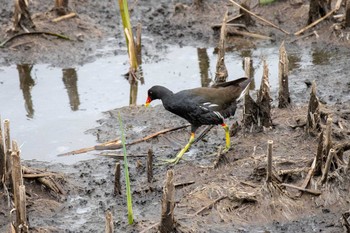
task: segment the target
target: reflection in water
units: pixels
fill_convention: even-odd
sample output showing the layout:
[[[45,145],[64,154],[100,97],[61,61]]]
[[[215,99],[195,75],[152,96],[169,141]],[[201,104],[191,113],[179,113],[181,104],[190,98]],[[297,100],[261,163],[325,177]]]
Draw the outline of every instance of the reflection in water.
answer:
[[[288,55],[289,64],[288,68],[289,66],[289,71],[291,71],[295,69],[300,68],[301,60],[301,54],[297,53],[299,54],[294,54]]]
[[[130,79],[130,90],[129,105],[136,105],[137,100],[138,86],[138,80],[132,79]]]
[[[142,67],[140,64],[136,72],[133,73],[133,74],[129,71],[127,78],[128,78],[130,85],[129,106],[130,105],[136,105],[137,101],[138,89],[138,85],[140,81],[142,85],[143,83],[144,85],[144,80]]]
[[[253,54],[252,50],[248,49],[245,50],[242,50],[240,53],[240,55],[242,59],[242,69],[245,70],[245,57],[251,58],[250,59],[250,76],[249,78],[253,79],[252,80],[249,86],[250,91],[251,90],[255,90],[255,86],[256,87],[254,76],[255,78],[255,69],[253,65]]]
[[[253,59],[250,57],[244,57],[242,60],[242,66],[244,71],[245,69],[245,59],[248,58],[250,62],[249,67],[249,76],[248,78],[252,79],[251,83],[249,85],[249,90],[255,90],[256,85],[255,83],[254,74],[255,72],[253,64]],[[245,72],[245,75],[248,76],[247,72]]]
[[[330,53],[323,50],[317,49],[315,49],[312,53],[312,61],[314,65],[325,65],[330,64],[330,58],[332,55]]]
[[[240,56],[243,57],[241,58],[248,57],[252,58],[253,57],[253,53],[252,50],[248,49],[244,49],[246,50],[241,50],[240,52]]]
[[[31,75],[31,71],[33,67],[33,65],[25,64],[19,64],[18,63],[17,68],[19,74],[20,88],[22,90],[24,99],[25,101],[25,108],[27,113],[26,117],[33,118],[34,114],[34,109],[32,100],[31,91],[32,87],[35,85],[35,81],[32,79]]]
[[[77,111],[79,108],[80,103],[77,85],[77,79],[78,81],[76,70],[73,68],[62,69],[63,74],[63,78],[62,79],[68,94],[70,105],[72,111]]]
[[[209,74],[209,59],[206,48],[197,48],[198,59],[199,63],[200,72],[201,82],[201,86],[204,87],[208,87],[211,81],[208,74]]]

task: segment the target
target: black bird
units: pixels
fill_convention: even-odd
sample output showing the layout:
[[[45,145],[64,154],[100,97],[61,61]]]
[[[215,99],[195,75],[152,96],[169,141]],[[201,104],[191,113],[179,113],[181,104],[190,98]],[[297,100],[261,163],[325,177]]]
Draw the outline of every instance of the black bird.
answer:
[[[234,115],[237,107],[236,101],[242,97],[248,88],[249,84],[251,80],[245,77],[236,80],[218,84],[211,87],[204,87],[185,90],[175,93],[162,86],[154,86],[148,90],[148,97],[145,105],[148,106],[150,102],[157,99],[161,100],[165,109],[187,120],[191,125],[191,135],[189,141],[186,145],[177,155],[174,159],[167,160],[167,162],[176,164],[182,157],[184,153],[188,150],[195,139],[195,132],[201,125],[216,125],[221,124],[225,130],[226,142],[226,146],[225,151],[228,151],[230,147],[229,127],[224,123],[224,119]]]

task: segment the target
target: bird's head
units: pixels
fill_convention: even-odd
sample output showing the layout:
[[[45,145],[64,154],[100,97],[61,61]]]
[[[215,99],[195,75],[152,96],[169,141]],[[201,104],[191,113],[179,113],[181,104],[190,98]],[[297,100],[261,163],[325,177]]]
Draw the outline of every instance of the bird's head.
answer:
[[[162,86],[154,86],[148,90],[148,96],[146,101],[145,106],[149,106],[150,103],[154,100],[161,99],[169,95],[173,94],[170,90]]]

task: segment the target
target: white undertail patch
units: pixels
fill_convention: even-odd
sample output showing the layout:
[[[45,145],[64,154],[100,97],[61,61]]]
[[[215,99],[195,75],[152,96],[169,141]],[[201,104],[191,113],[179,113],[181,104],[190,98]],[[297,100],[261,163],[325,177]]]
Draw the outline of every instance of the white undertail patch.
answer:
[[[249,83],[241,93],[237,100],[238,101],[242,98],[243,98],[244,95],[248,92],[250,84]]]

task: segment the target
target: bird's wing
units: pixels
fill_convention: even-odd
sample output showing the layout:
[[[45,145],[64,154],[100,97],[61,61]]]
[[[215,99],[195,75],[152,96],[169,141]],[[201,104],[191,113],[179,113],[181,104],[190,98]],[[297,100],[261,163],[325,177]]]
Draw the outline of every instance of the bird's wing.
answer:
[[[224,117],[218,110],[218,104],[213,103],[209,101],[201,96],[187,94],[185,98],[178,98],[168,104],[168,110],[186,119],[192,124],[196,125],[219,124],[223,123]]]

